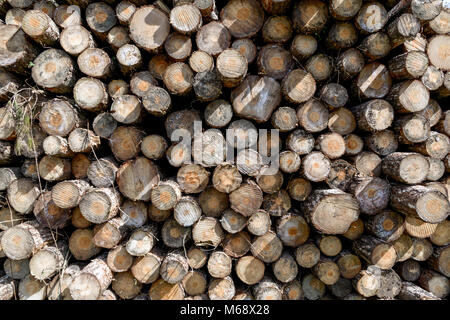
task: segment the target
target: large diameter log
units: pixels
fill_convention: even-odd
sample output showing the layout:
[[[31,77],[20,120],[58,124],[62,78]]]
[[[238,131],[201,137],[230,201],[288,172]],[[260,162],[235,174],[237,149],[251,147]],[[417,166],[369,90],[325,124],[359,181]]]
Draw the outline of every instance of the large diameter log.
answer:
[[[245,118],[254,120],[257,122],[266,122],[270,117],[275,108],[278,106],[281,100],[280,86],[278,82],[268,77],[261,77],[249,75],[244,80],[236,89],[232,91],[231,98],[234,110],[237,115]]]
[[[397,258],[397,254],[395,249],[393,245],[384,242],[377,238],[370,236],[365,235],[353,243],[353,248],[354,252],[368,263],[376,266],[382,269],[389,269],[393,267],[395,263]]]
[[[99,80],[95,78],[89,77],[83,77],[78,80],[75,85],[73,89],[73,93],[74,99],[78,106],[83,109],[88,111],[97,112],[102,110],[106,108],[109,100],[105,84]]]
[[[33,255],[47,243],[52,240],[52,235],[50,229],[42,226],[36,221],[30,221],[28,222],[24,222],[5,231],[1,238],[1,245],[4,252],[7,257],[14,260],[20,260],[25,259]]]
[[[390,184],[384,180],[380,178],[376,177],[363,177],[365,178],[358,179],[350,188],[355,197],[358,202],[361,213],[372,215],[376,214],[380,212],[387,207],[389,203],[390,189]]]
[[[85,16],[86,14],[86,21],[89,27],[100,39],[104,40],[107,32],[117,23],[117,20],[114,9],[110,7],[110,6],[103,2],[97,2],[91,3],[86,7]]]
[[[81,53],[77,58],[77,63],[79,68],[81,72],[89,76],[102,79],[107,79],[112,75],[112,71],[113,67],[111,58],[109,56],[104,50],[97,48],[88,48]]]
[[[81,25],[71,25],[62,30],[59,41],[62,48],[68,53],[74,56],[78,56],[80,54],[86,49],[95,47],[95,43],[93,38],[90,32]]]
[[[196,43],[198,48],[203,51],[213,56],[216,56],[229,47],[231,40],[231,36],[229,31],[226,26],[219,22],[213,21],[203,26],[199,31],[196,36]]]
[[[170,12],[170,23],[173,28],[178,32],[185,34],[190,34],[194,32],[198,31],[202,24],[202,15],[199,9],[194,5],[186,3],[175,6]]]
[[[168,17],[163,12],[152,5],[140,7],[133,15],[130,21],[129,27],[131,39],[140,47],[147,51],[152,52],[161,47],[169,34],[170,26]]]
[[[329,189],[327,190],[315,190],[302,205],[307,218],[316,229],[327,234],[344,234],[349,228],[351,223],[358,219],[359,211],[359,207],[355,198],[349,194],[337,189]]]
[[[423,85],[421,81],[417,80],[409,80],[397,83],[393,85],[389,93],[386,97],[386,100],[390,102],[397,112],[402,113],[407,113],[420,111],[426,108],[429,102],[430,94],[427,88]]]
[[[217,247],[222,241],[224,237],[224,233],[219,221],[215,218],[211,217],[201,217],[195,224],[192,229],[192,237],[194,241],[196,246],[200,246],[200,247],[204,246],[209,247],[207,246]]]
[[[40,54],[33,62],[32,72],[32,78],[36,84],[51,92],[62,94],[71,92],[76,80],[76,71],[73,60],[71,59],[69,55],[62,50],[58,49],[47,49]]]
[[[36,253],[33,256],[30,260],[30,274],[36,279],[41,281],[50,279],[54,275],[64,267],[65,263],[66,256],[68,249],[67,243],[61,241],[54,245],[47,246],[41,249]]]
[[[249,216],[255,211],[260,208],[263,200],[263,195],[261,190],[254,181],[249,181],[244,183],[238,188],[230,193],[230,197],[229,197],[231,208],[245,216]]]
[[[424,289],[430,292],[439,298],[445,298],[450,292],[450,284],[448,278],[438,273],[431,270],[424,270],[421,275],[418,281],[419,285]]]
[[[29,74],[29,68],[28,70],[29,63],[39,54],[36,48],[26,40],[24,32],[20,28],[20,26],[6,24],[4,25],[0,25],[0,51],[1,55],[0,60],[0,67],[3,67],[8,70],[21,74]]]
[[[59,99],[53,99],[44,104],[39,115],[39,123],[42,129],[49,135],[66,136],[74,129],[79,125],[79,118],[78,114],[76,110],[68,101]]]
[[[391,125],[394,118],[394,110],[392,106],[386,101],[381,99],[374,99],[352,108],[351,110],[355,116],[358,124],[358,128],[368,131],[380,131],[386,129]]]
[[[113,279],[113,275],[110,269],[104,260],[105,259],[95,259],[82,269],[80,273],[74,278],[70,286],[70,293],[74,300],[97,300],[100,296],[110,285]]]
[[[80,202],[82,198],[91,188],[88,182],[81,180],[68,180],[57,183],[52,189],[52,193],[51,196],[56,205],[61,208],[67,208],[67,209],[76,207]]]
[[[395,152],[383,158],[382,164],[382,168],[383,172],[390,178],[399,182],[410,184],[416,184],[424,181],[428,173],[429,169],[429,164],[426,158],[418,153],[399,152]]]
[[[430,40],[427,47],[427,53],[431,63],[436,67],[444,71],[450,71],[450,59],[446,53],[448,52],[450,44],[450,36],[446,35],[437,35]]]
[[[292,13],[292,19],[295,30],[299,33],[305,33],[310,34],[314,33],[319,32],[324,28],[326,23],[328,19],[328,9],[327,5],[323,2],[319,0],[308,0],[297,3],[294,7]]]

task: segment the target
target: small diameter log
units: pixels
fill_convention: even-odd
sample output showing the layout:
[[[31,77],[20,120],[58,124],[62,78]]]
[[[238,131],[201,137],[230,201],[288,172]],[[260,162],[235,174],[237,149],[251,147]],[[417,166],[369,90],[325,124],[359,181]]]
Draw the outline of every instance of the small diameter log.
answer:
[[[246,284],[253,285],[259,283],[262,279],[264,275],[265,267],[264,263],[258,259],[252,256],[245,256],[240,258],[237,262],[235,266],[236,273],[239,279]]]
[[[363,5],[357,15],[355,19],[356,26],[364,33],[373,33],[382,29],[388,20],[388,15],[386,10],[382,4],[378,2],[371,2]]]
[[[209,179],[209,172],[201,166],[197,164],[188,164],[183,166],[178,170],[177,175],[177,181],[182,191],[189,194],[202,192],[206,187],[208,183]]]
[[[309,58],[306,62],[306,71],[308,71],[316,81],[323,81],[331,77],[333,69],[333,62],[331,57],[325,54],[316,54]]]
[[[170,93],[177,95],[185,95],[191,91],[194,80],[194,76],[192,71],[188,65],[182,62],[178,62],[172,64],[167,67],[163,75],[163,80]]]
[[[446,220],[438,224],[433,234],[429,238],[432,243],[439,246],[444,246],[450,244],[450,233],[449,231],[450,221]]]
[[[270,216],[266,211],[262,210],[258,210],[250,216],[247,221],[247,228],[250,233],[257,236],[261,236],[268,232],[271,226],[271,223]]]
[[[174,62],[165,54],[158,54],[153,56],[150,60],[148,65],[148,69],[152,76],[157,79],[161,81],[166,68],[171,64]]]
[[[264,42],[269,43],[285,43],[291,39],[293,31],[292,24],[290,20],[287,16],[270,16],[265,22],[262,28],[262,35]]]
[[[4,167],[6,168],[0,168],[0,191],[5,191],[9,185],[12,181],[21,177],[20,167],[14,167],[8,168]]]
[[[431,64],[440,69],[444,71],[450,71],[450,61],[448,57],[444,54],[449,48],[449,44],[450,36],[446,35],[437,35],[431,39],[428,43],[427,50],[427,54]]]
[[[196,74],[193,81],[193,87],[196,97],[201,101],[209,101],[214,100],[219,97],[222,91],[222,83],[220,77],[220,75],[216,69],[211,71],[207,71],[201,72]]]
[[[391,206],[395,209],[405,214],[408,214],[419,217],[426,222],[433,223],[438,223],[446,219],[449,213],[449,202],[443,194],[428,187],[418,185],[410,186],[396,184],[391,187]]]
[[[91,187],[87,181],[81,180],[67,180],[58,183],[52,188],[52,192],[51,194],[53,202],[60,208],[63,208],[67,209],[77,207],[85,193],[89,191]]]
[[[383,269],[389,269],[393,267],[395,263],[397,258],[397,254],[395,249],[393,245],[385,243],[381,240],[371,236],[364,235],[357,240],[353,242],[353,250],[356,254],[367,262],[367,263],[375,265]]]
[[[132,16],[137,9],[136,5],[134,3],[125,0],[118,3],[115,9],[117,18],[120,24],[124,25],[128,25],[132,17]]]
[[[207,216],[219,217],[224,210],[228,208],[228,194],[217,191],[213,186],[209,186],[200,194],[199,199],[199,203],[203,213]]]
[[[1,43],[0,49],[2,52],[2,56],[0,59],[0,67],[2,67],[9,71],[21,74],[29,74],[29,70],[28,68],[29,62],[33,61],[38,54],[37,50],[25,37],[24,31],[20,30],[20,26],[8,24],[0,25],[0,37]],[[10,48],[7,44],[13,42],[18,44],[14,48],[20,48],[20,50]]]
[[[395,152],[390,154],[383,158],[382,165],[382,169],[384,174],[396,181],[408,184],[414,184],[419,183],[425,180],[427,174],[429,169],[429,164],[426,158],[418,153],[399,152]]]
[[[422,76],[421,79],[422,82],[428,90],[433,91],[438,89],[443,85],[444,81],[444,73],[439,69],[433,66],[428,66]]]
[[[238,51],[234,49],[227,49],[222,52],[218,55],[216,62],[216,67],[219,74],[224,87],[234,87],[238,85],[242,80],[245,76],[247,72],[247,62],[244,56]]]
[[[369,149],[381,156],[385,156],[392,153],[396,151],[398,147],[398,142],[396,134],[390,130],[383,130],[373,133],[372,135],[366,136],[366,143]]]
[[[210,255],[208,260],[207,267],[209,274],[215,278],[224,278],[230,275],[232,267],[232,261],[230,257],[226,253],[222,251],[214,251]]]
[[[68,248],[67,243],[59,241],[56,245],[46,246],[34,254],[29,263],[30,270],[30,274],[36,279],[42,281],[51,279],[53,275],[60,271],[64,268],[66,261],[65,261]]]
[[[406,281],[410,281],[414,282],[417,281],[420,276],[421,272],[421,268],[420,263],[414,260],[410,259],[403,262],[397,264],[395,268],[397,272],[402,278],[402,279]]]
[[[355,175],[357,172],[355,166],[354,166],[346,161],[341,159],[337,159],[331,163],[331,168],[329,173],[325,181],[331,188],[335,188],[339,189],[343,191],[347,191],[349,189],[350,185],[353,180]]]
[[[180,282],[189,271],[189,266],[187,260],[182,252],[174,251],[168,253],[165,257],[161,264],[160,268],[160,272],[161,278],[168,283],[173,284]]]
[[[162,279],[159,279],[155,282],[153,282],[150,288],[149,293],[150,300],[183,300],[185,297],[185,293],[181,283],[171,284],[168,283]]]
[[[97,148],[100,144],[100,137],[96,136],[91,130],[81,128],[77,128],[69,134],[68,140],[69,146],[72,151],[78,153],[88,153]]]
[[[351,223],[358,219],[359,212],[359,208],[356,200],[353,196],[338,189],[330,189],[326,190],[316,190],[301,204],[308,220],[315,228],[324,233],[329,234],[344,234],[349,228]]]
[[[126,244],[126,249],[129,254],[133,256],[144,256],[150,252],[154,246],[156,242],[156,229],[154,225],[146,225],[134,230],[131,234]]]
[[[341,251],[337,257],[336,262],[339,268],[340,273],[341,277],[345,278],[346,279],[351,279],[355,278],[360,271],[361,269],[361,262],[359,258],[355,255],[349,252],[349,251],[343,250],[345,251]]]
[[[426,141],[430,134],[430,128],[428,120],[424,116],[420,115],[413,114],[408,116],[398,117],[393,124],[394,130],[398,136],[399,142],[403,144],[411,144],[418,143]]]
[[[139,201],[133,202],[135,201],[126,200],[121,207],[121,217],[125,222],[126,226],[133,228],[138,228],[146,224],[147,220],[147,207],[145,203]]]
[[[257,61],[259,74],[265,75],[273,78],[279,80],[283,79],[294,67],[294,61],[290,53],[290,52],[275,44],[270,44],[261,48],[260,52],[259,52]]]
[[[35,204],[33,212],[35,216],[37,221],[43,226],[53,229],[61,228],[65,227],[70,219],[70,210],[59,208],[52,200],[50,191],[46,191],[41,194]]]
[[[96,48],[89,48],[85,50],[78,56],[77,61],[78,66],[81,72],[91,77],[103,79],[109,78],[112,74],[112,62],[109,56],[104,50]]]
[[[99,224],[107,221],[113,217],[118,213],[120,201],[120,194],[112,188],[99,188],[88,192],[83,196],[79,204],[81,213],[85,219],[93,223]]]
[[[262,0],[261,3],[265,11],[272,15],[278,15],[286,13],[286,12],[289,8],[291,3],[291,0]]]
[[[181,62],[186,60],[190,56],[192,49],[192,45],[191,38],[181,34],[173,33],[168,36],[165,42],[164,47],[167,55],[175,61]]]
[[[298,246],[295,250],[295,256],[296,260],[300,267],[305,268],[311,268],[315,265],[316,265],[320,258],[320,251],[317,247],[317,246],[312,243],[308,243]]]
[[[266,235],[256,237],[253,241],[251,247],[251,253],[257,258],[261,260],[266,263],[270,263],[278,260],[282,253],[282,248],[283,246],[281,241],[274,232],[270,231],[265,234]]]
[[[277,261],[272,264],[272,270],[274,275],[277,280],[283,283],[287,283],[290,282],[296,278],[298,273],[298,266],[294,258],[286,250]]]
[[[69,239],[69,248],[70,252],[77,260],[81,260],[83,261],[91,259],[92,257],[96,255],[100,252],[101,248],[96,246],[93,241],[94,233],[91,229],[85,228],[87,229],[76,229],[71,235]]]
[[[231,192],[229,198],[230,204],[232,209],[240,213],[245,216],[249,216],[256,210],[260,208],[263,200],[263,195],[261,190],[256,183],[251,180],[242,184],[235,190]]]
[[[15,120],[13,115],[13,111],[12,109],[7,107],[2,107],[4,108],[0,108],[0,139],[3,140],[11,140],[15,138]],[[12,80],[10,79],[4,79],[10,84],[14,84]],[[2,80],[2,73],[0,73],[0,83]],[[2,92],[4,87],[0,89],[0,96],[2,95],[1,92]],[[6,98],[9,99],[9,97]]]
[[[343,138],[340,134],[334,132],[320,135],[315,142],[317,147],[324,155],[330,159],[334,159],[339,158],[344,155],[345,151],[345,142]]]
[[[4,164],[8,164],[14,160],[14,155],[18,156],[22,156],[33,159],[43,154],[43,149],[42,145],[43,141],[46,137],[45,133],[38,125],[32,125],[29,130],[24,130],[18,133],[17,136],[14,147],[8,142],[0,141],[0,163]]]
[[[439,272],[447,277],[449,277],[450,271],[449,263],[450,255],[450,246],[449,245],[445,246],[439,247],[434,250],[433,250],[432,254],[427,261],[428,266],[434,270],[438,271]]]
[[[106,39],[111,48],[117,53],[118,50],[123,46],[131,42],[131,40],[128,33],[128,29],[122,26],[114,26],[107,34]]]
[[[339,238],[335,236],[322,236],[316,239],[316,241],[319,248],[322,253],[323,254],[329,257],[337,256],[342,249],[342,244]]]
[[[75,179],[82,179],[87,177],[87,170],[91,162],[91,160],[85,154],[79,153],[72,158],[72,164],[71,162],[72,168],[72,173]]]
[[[244,231],[233,234],[228,234],[223,241],[222,246],[225,253],[229,256],[233,258],[239,258],[247,254],[250,249],[251,244],[251,240],[250,236],[247,232]]]
[[[174,208],[174,217],[177,222],[181,225],[185,227],[192,226],[200,217],[202,213],[201,207],[199,205],[197,200],[193,198],[189,197],[182,197],[177,203]]]
[[[397,240],[401,236],[405,229],[404,224],[404,220],[402,216],[397,213],[393,211],[386,210],[371,217],[366,221],[365,229],[371,234],[385,242],[391,242]]]
[[[183,279],[182,284],[187,294],[191,295],[192,296],[196,296],[202,294],[206,291],[207,285],[207,280],[206,276],[203,272],[195,270],[191,271],[189,271]]]
[[[33,209],[34,204],[38,197],[40,193],[38,186],[31,179],[25,178],[20,178],[12,181],[9,185],[7,189],[7,194],[9,205],[16,211],[20,214],[26,214],[30,213]]]
[[[313,182],[325,181],[328,176],[331,169],[331,161],[321,152],[315,151],[306,155],[302,162],[301,171],[304,177]]]
[[[361,70],[357,78],[356,84],[356,88],[357,96],[362,99],[366,100],[367,99],[382,98],[388,94],[391,87],[392,81],[391,77],[388,70],[385,65],[378,62],[374,62],[365,65]]]
[[[110,285],[113,279],[113,274],[106,263],[104,258],[92,260],[88,265],[83,268],[79,274],[75,276],[70,286],[70,293],[74,300],[97,300],[100,296]]]
[[[114,247],[120,243],[125,236],[127,232],[128,227],[125,220],[121,218],[113,218],[106,222],[95,226],[94,229],[94,236],[92,241],[97,247],[110,249]]]
[[[89,77],[83,77],[78,80],[75,85],[73,91],[74,99],[78,106],[83,109],[89,111],[94,112],[98,112],[104,110],[107,106],[109,100],[105,84],[99,80],[95,78]]]
[[[348,101],[348,95],[347,91],[345,87],[337,83],[328,83],[321,88],[319,95],[321,100],[325,102],[331,109],[343,107]]]
[[[313,55],[316,52],[318,44],[317,41],[313,36],[309,35],[297,34],[292,41],[290,48],[290,52],[297,60],[301,61],[306,59]]]
[[[355,240],[359,238],[363,234],[364,230],[364,222],[360,219],[362,218],[358,218],[357,220],[351,223],[349,229],[342,235],[346,238],[350,240]]]
[[[279,130],[281,132],[288,132],[296,128],[298,124],[298,120],[295,109],[294,109],[290,107],[280,107],[273,113],[271,118],[271,122],[274,128]]]
[[[374,215],[379,213],[387,207],[389,203],[390,191],[390,184],[383,179],[376,177],[363,177],[356,179],[354,183],[350,188],[356,199],[359,205],[360,211],[365,214],[370,215]]]
[[[398,296],[399,299],[404,300],[439,300],[439,298],[432,293],[425,290],[411,282],[404,282],[403,281],[401,290]]]
[[[247,218],[242,215],[230,209],[226,209],[228,210],[223,211],[220,221],[220,222],[222,226],[228,233],[233,234],[237,233],[241,231],[246,227],[247,223]]]
[[[47,286],[48,285],[44,282],[36,279],[30,275],[27,275],[26,277],[20,280],[18,288],[18,296],[19,300],[45,300],[46,296]]]
[[[128,83],[123,80],[119,79],[117,80],[112,80],[108,85],[108,93],[112,99],[114,99],[124,94],[128,94],[129,92],[129,87]]]
[[[278,105],[281,99],[280,88],[278,82],[271,78],[267,77],[261,77],[249,75],[244,80],[236,89],[232,91],[231,98],[235,113],[241,117],[254,120],[257,122],[266,122],[270,117],[273,111]],[[249,90],[254,94],[251,95],[246,94]],[[267,93],[263,95],[259,93],[263,91]]]
[[[131,95],[122,95],[115,99],[111,106],[111,114],[114,119],[118,122],[125,124],[133,124],[139,122],[141,118],[142,109],[142,105],[137,96]]]
[[[365,56],[369,58],[370,61],[380,59],[388,55],[391,49],[391,44],[389,36],[383,32],[377,32],[370,35],[363,39],[363,40],[358,48]]]
[[[132,265],[133,261],[133,257],[125,250],[124,246],[120,245],[108,251],[107,261],[106,259],[109,268],[114,272],[124,272],[130,269]]]
[[[331,0],[330,3],[329,7],[330,9],[330,13],[333,17],[334,18],[338,20],[349,20],[352,18],[357,14],[360,9],[362,5],[362,1],[360,0]]]
[[[4,272],[7,276],[11,278],[16,280],[20,280],[24,278],[28,275],[30,274],[29,263],[30,260],[28,258],[20,260],[15,260],[7,258],[6,258],[3,264]]]
[[[280,170],[285,173],[292,173],[297,172],[300,167],[301,163],[301,161],[300,156],[296,153],[290,150],[285,150],[287,151],[283,151],[280,153],[279,160]]]
[[[105,40],[106,35],[109,30],[117,23],[117,19],[114,10],[110,6],[103,2],[94,2],[96,3],[91,3],[86,7],[86,11],[85,13],[86,17],[86,21],[89,27],[99,39]]]
[[[324,104],[318,100],[314,99],[309,99],[306,103],[302,104],[300,108],[297,109],[297,116],[299,124],[307,131],[312,133],[319,132],[325,129],[329,120],[329,112]]]
[[[211,301],[212,300],[230,300],[234,297],[236,292],[234,283],[231,277],[230,278],[229,276],[222,279],[215,279],[211,281],[208,287],[208,295]]]
[[[161,210],[168,210],[174,208],[181,198],[181,190],[179,186],[176,182],[172,181],[161,181],[156,186],[152,188],[151,193],[151,200],[153,205],[157,208]]]
[[[53,93],[62,94],[71,92],[76,80],[76,72],[73,60],[71,59],[69,55],[62,50],[58,49],[47,49],[40,54],[33,62],[32,73],[32,78],[36,84]]]
[[[416,112],[421,111],[426,108],[429,102],[430,93],[422,83],[421,81],[417,80],[409,80],[394,84],[388,95],[386,96],[386,100],[390,102],[395,109],[395,111],[401,113],[405,113]]]
[[[32,39],[36,42],[43,47],[49,47],[53,46],[58,42],[59,36],[59,30],[57,26],[53,20],[45,13],[40,10],[28,10],[24,15],[22,19],[21,26],[23,31]]]
[[[424,289],[433,294],[439,298],[445,298],[450,292],[450,286],[448,278],[438,273],[431,270],[424,270],[421,275],[418,281],[419,285]]]
[[[133,276],[131,272],[122,272],[114,274],[114,278],[111,287],[116,294],[122,299],[132,299],[137,296],[140,292],[142,288],[142,284]],[[110,290],[106,290],[103,294],[104,296],[104,293]],[[103,300],[100,297],[99,300]]]
[[[337,264],[330,259],[328,258],[321,257],[317,264],[313,267],[313,274],[321,281],[325,284],[328,285],[333,285],[339,280],[340,274],[339,268]]]
[[[369,176],[371,177],[376,176],[380,176],[381,172],[381,164],[382,160],[376,153],[363,151],[358,154],[354,159],[354,164],[358,172],[357,175],[360,176]]]
[[[293,7],[292,17],[293,23],[295,30],[299,33],[304,33],[308,34],[317,33],[321,31],[325,26],[328,19],[328,9],[327,4],[319,0],[307,0],[309,1],[298,3]]]
[[[310,228],[309,226],[303,217],[296,214],[289,213],[278,220],[276,228],[277,234],[283,245],[290,247],[296,247],[306,242],[309,236],[310,232]]]
[[[209,247],[207,246],[217,247],[222,241],[224,237],[224,233],[219,221],[215,218],[211,217],[201,217],[195,224],[192,229],[192,237],[194,241],[196,246],[204,247],[203,246]]]
[[[143,284],[147,284],[155,282],[159,276],[160,266],[163,258],[158,250],[154,250],[154,252],[149,253],[144,256],[135,258],[133,264],[131,268],[131,272],[136,279]]]
[[[413,145],[409,148],[413,151],[415,151],[427,156],[438,159],[443,159],[450,151],[450,139],[444,134],[438,133],[434,131],[430,131],[428,137],[424,143]]]
[[[139,8],[133,15],[129,23],[130,37],[136,44],[138,46],[149,52],[153,52],[161,47],[169,34],[170,28],[169,19],[167,15],[153,5],[147,5]],[[155,29],[155,25],[159,27]]]
[[[450,30],[448,26],[448,23],[450,19],[450,15],[447,10],[448,10],[448,6],[447,6],[446,10],[441,10],[441,12],[434,18],[425,25],[425,29],[424,32],[428,34],[429,33],[434,34],[439,34],[443,35],[447,34]]]
[[[118,166],[116,162],[113,158],[109,157],[105,157],[91,163],[88,168],[87,173],[88,178],[95,187],[112,187],[116,178],[116,174],[118,170]]]
[[[405,229],[408,234],[413,237],[422,238],[427,238],[431,236],[435,231],[437,227],[438,224],[433,224],[426,222],[425,223],[422,219],[409,215],[407,215],[405,219]]]
[[[413,38],[420,32],[420,21],[412,14],[408,13],[404,13],[392,21],[387,27],[387,32],[390,38],[391,38],[391,42],[393,47],[394,48],[404,43],[404,42]]]
[[[441,3],[432,1],[422,0],[414,0],[412,1],[411,2],[411,10],[415,17],[416,16],[418,19],[423,20],[431,20],[435,18],[441,11]]]
[[[357,30],[353,24],[349,22],[336,22],[330,29],[327,37],[326,42],[329,48],[336,50],[338,50],[352,47],[358,40],[358,34]],[[388,41],[388,37],[386,36],[386,37]]]
[[[10,228],[4,232],[1,238],[1,246],[3,251],[8,258],[15,260],[22,260],[30,257],[43,247],[52,239],[50,229],[40,225],[37,221],[27,221],[29,222],[24,222],[16,226]]]
[[[191,34],[198,31],[202,24],[202,15],[200,11],[196,6],[192,4],[187,3],[175,6],[170,12],[170,25],[178,32],[184,34]]]
[[[178,248],[183,247],[184,243],[188,241],[191,237],[191,229],[186,227],[181,226],[177,221],[171,218],[166,220],[163,225],[161,231],[161,235],[163,243],[167,246],[171,248]]]
[[[151,189],[158,183],[160,178],[159,176],[158,169],[152,161],[144,157],[140,157],[126,162],[118,169],[116,181],[120,191],[124,196],[134,201],[140,200],[141,201],[149,201],[151,194]]]
[[[359,72],[363,69],[365,61],[364,62],[364,57],[359,50],[354,48],[350,48],[340,54],[337,60],[337,68],[339,72],[339,77],[341,77],[345,80],[350,79],[354,77],[359,74]]]
[[[302,129],[296,129],[287,136],[286,142],[286,146],[291,150],[300,155],[309,155],[314,147],[315,140],[312,134]]]
[[[142,65],[142,59],[140,51],[138,47],[134,45],[130,44],[125,44],[119,48],[116,54],[117,59],[121,72],[125,75],[129,75],[139,69]]]
[[[79,117],[77,111],[68,101],[59,99],[58,98],[47,101],[49,102],[45,103],[39,114],[39,123],[41,128],[49,135],[66,136],[74,129],[79,125]]]
[[[316,90],[316,82],[311,74],[301,69],[294,69],[283,79],[282,84],[282,92],[285,98],[289,101],[295,103],[299,103],[308,101],[314,94]]]
[[[53,15],[54,22],[60,27],[64,29],[73,26],[82,24],[82,16],[80,7],[77,5],[60,5],[55,8]]]
[[[325,295],[326,289],[326,285],[316,277],[313,274],[309,274],[302,278],[302,288],[304,292],[305,296],[308,300],[316,300],[320,299]]]
[[[75,154],[70,150],[67,139],[60,136],[53,135],[45,138],[43,142],[43,146],[44,152],[45,154],[50,156],[67,157],[71,157]]]
[[[215,57],[230,46],[231,38],[230,32],[228,30],[223,24],[219,22],[213,21],[203,26],[199,31],[196,36],[196,43],[198,48],[203,51]]]
[[[187,255],[188,263],[191,268],[195,269],[199,269],[203,267],[206,264],[207,260],[207,254],[199,248],[193,247],[192,248],[188,250]]]
[[[0,210],[0,230],[5,231],[10,228],[21,223],[25,220],[23,216],[21,216],[11,208],[9,207],[5,207],[1,209]]]
[[[393,79],[401,80],[408,79],[413,79],[421,77],[425,72],[428,66],[428,58],[426,54],[422,52],[418,51],[411,51],[394,57],[390,60],[388,65],[389,71]]]
[[[214,67],[214,60],[211,55],[203,51],[199,50],[197,50],[192,53],[189,58],[189,65],[193,71],[199,73],[197,72],[211,71]]]
[[[104,112],[99,114],[98,114],[93,121],[92,125],[94,133],[100,137],[105,139],[109,138],[117,127],[117,123],[116,121],[109,112]]]
[[[151,86],[146,92],[145,96],[142,99],[142,103],[144,108],[151,114],[157,116],[164,116],[168,112],[171,107],[171,98],[168,92],[164,89],[160,87],[155,86]]]
[[[8,276],[5,275],[0,278],[0,300],[10,300],[14,298],[16,291],[16,285],[13,279]]]
[[[303,178],[298,177],[290,179],[286,187],[286,191],[288,192],[290,197],[294,200],[301,201],[303,201],[308,197],[312,190],[312,187],[310,182]]]
[[[71,160],[63,158],[54,156],[50,156],[46,155],[46,156],[42,157],[39,163],[38,171],[40,175],[44,180],[51,181],[59,181],[64,180],[70,178],[71,174]]]

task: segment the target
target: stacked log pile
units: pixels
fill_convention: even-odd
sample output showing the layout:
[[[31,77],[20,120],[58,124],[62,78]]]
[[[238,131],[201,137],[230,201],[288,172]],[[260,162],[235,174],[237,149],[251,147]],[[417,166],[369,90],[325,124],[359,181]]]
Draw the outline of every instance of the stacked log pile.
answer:
[[[0,2],[0,300],[60,300],[172,299],[253,300],[381,299],[444,300],[450,292],[450,109],[450,8],[448,0],[371,1],[353,0],[154,0],[56,1],[9,0]]]

